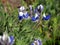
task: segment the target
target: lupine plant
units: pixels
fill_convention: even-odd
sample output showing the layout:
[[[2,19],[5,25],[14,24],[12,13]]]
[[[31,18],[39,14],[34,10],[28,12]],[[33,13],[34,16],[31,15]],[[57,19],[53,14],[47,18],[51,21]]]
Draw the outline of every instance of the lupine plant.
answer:
[[[33,45],[42,45],[42,41],[37,39],[34,39],[36,40],[32,43],[30,44]]]
[[[7,31],[10,38],[11,39],[13,39],[8,42],[10,42],[10,41],[14,44],[12,45],[32,45],[30,44],[35,45],[40,45],[38,44],[45,45],[60,45],[60,12],[59,14],[60,10],[60,0],[32,0],[34,1],[30,0],[31,1],[23,0],[19,0],[22,2],[18,5],[20,5],[17,9],[17,7],[12,10],[11,7],[10,3],[8,3],[7,8],[9,9],[8,12],[10,13],[6,13],[4,10],[4,6],[1,1],[1,0],[0,1],[0,40],[2,35],[3,37],[3,32]],[[13,42],[12,40],[14,39],[16,41]]]
[[[13,45],[14,43],[14,36],[8,36],[8,33],[4,32],[3,35],[0,36],[0,45]]]

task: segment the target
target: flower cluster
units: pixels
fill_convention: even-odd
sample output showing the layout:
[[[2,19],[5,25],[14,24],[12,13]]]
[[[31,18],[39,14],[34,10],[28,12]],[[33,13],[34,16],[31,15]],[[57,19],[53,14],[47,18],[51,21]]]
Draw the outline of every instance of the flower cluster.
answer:
[[[9,45],[13,45],[14,43],[14,36],[7,36],[9,35],[5,32],[4,31],[3,36],[0,36],[0,44],[2,45],[6,45],[4,44]]]
[[[24,6],[21,6],[19,9],[19,17],[18,15],[19,19],[20,20],[29,18],[29,14],[26,10]]]
[[[42,45],[42,41],[37,39],[35,40],[33,40],[35,41],[30,44],[32,45]]]
[[[38,5],[34,10],[32,6],[33,5],[29,5],[29,8],[30,12],[29,14],[27,10],[26,12],[26,8],[23,6],[22,5],[19,9],[19,16],[18,16],[20,21],[24,19],[29,19],[30,17],[31,20],[36,22],[37,21],[40,19],[40,16],[44,9],[43,5],[39,4],[41,5]],[[42,19],[45,20],[49,20],[50,18],[50,14],[46,15],[45,14],[44,12],[43,17]]]

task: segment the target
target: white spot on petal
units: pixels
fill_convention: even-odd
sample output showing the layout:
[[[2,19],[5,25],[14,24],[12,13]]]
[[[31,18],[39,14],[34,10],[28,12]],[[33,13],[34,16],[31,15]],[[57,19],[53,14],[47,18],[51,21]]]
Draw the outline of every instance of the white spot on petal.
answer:
[[[44,8],[43,5],[40,5],[41,10],[42,12]]]
[[[19,16],[23,16],[23,12],[19,12]]]
[[[46,17],[45,13],[43,13],[43,17]]]
[[[37,15],[39,14],[35,13],[35,18],[39,16]]]
[[[0,40],[2,37],[3,36],[0,36]]]
[[[2,36],[3,41],[4,41],[8,39],[8,35],[5,31],[5,33],[3,33],[3,38]]]
[[[39,4],[37,8],[39,9],[40,8]]]

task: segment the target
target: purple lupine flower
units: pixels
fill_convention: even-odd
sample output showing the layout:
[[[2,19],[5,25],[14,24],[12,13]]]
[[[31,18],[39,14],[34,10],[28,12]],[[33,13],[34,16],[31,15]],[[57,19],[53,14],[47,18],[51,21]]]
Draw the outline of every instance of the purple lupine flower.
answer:
[[[32,45],[42,45],[42,41],[40,40],[35,40],[35,41],[30,44]]]
[[[50,15],[50,14],[47,15],[43,14],[43,20],[49,20],[51,16]]]
[[[18,18],[20,19],[18,20],[22,20],[23,18],[23,12],[19,12]]]
[[[27,11],[23,13],[23,17],[25,18],[29,18],[29,13]]]
[[[34,17],[33,15],[32,17],[32,21],[34,21],[34,22],[38,20],[39,20],[39,16],[36,12]]]
[[[33,15],[32,20],[32,21],[36,21],[36,19]]]
[[[0,38],[0,44],[3,45],[13,45],[14,41],[14,37],[13,36],[9,36],[7,32],[4,32],[2,37],[1,35]]]

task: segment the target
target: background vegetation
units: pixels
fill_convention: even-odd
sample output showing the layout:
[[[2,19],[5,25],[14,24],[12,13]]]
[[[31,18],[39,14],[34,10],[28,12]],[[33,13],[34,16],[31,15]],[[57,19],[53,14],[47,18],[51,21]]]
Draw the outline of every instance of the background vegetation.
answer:
[[[44,6],[44,12],[49,13],[51,13],[51,17],[50,20],[46,21],[42,21],[42,25],[44,25],[44,27],[41,26],[37,27],[35,26],[39,24],[40,23],[35,23],[30,20],[25,20],[21,22],[19,22],[18,17],[18,9],[16,8],[13,9],[15,10],[11,10],[11,6],[8,5],[9,12],[7,13],[5,13],[4,8],[0,0],[0,34],[1,36],[3,32],[6,31],[7,31],[9,35],[13,35],[15,37],[15,41],[14,45],[30,45],[31,43],[34,39],[35,38],[42,39],[42,41],[43,45],[60,45],[60,0],[35,0],[35,3],[33,0],[32,4],[34,8],[39,4],[43,4]],[[22,0],[21,6],[22,5],[26,6],[28,4]]]

